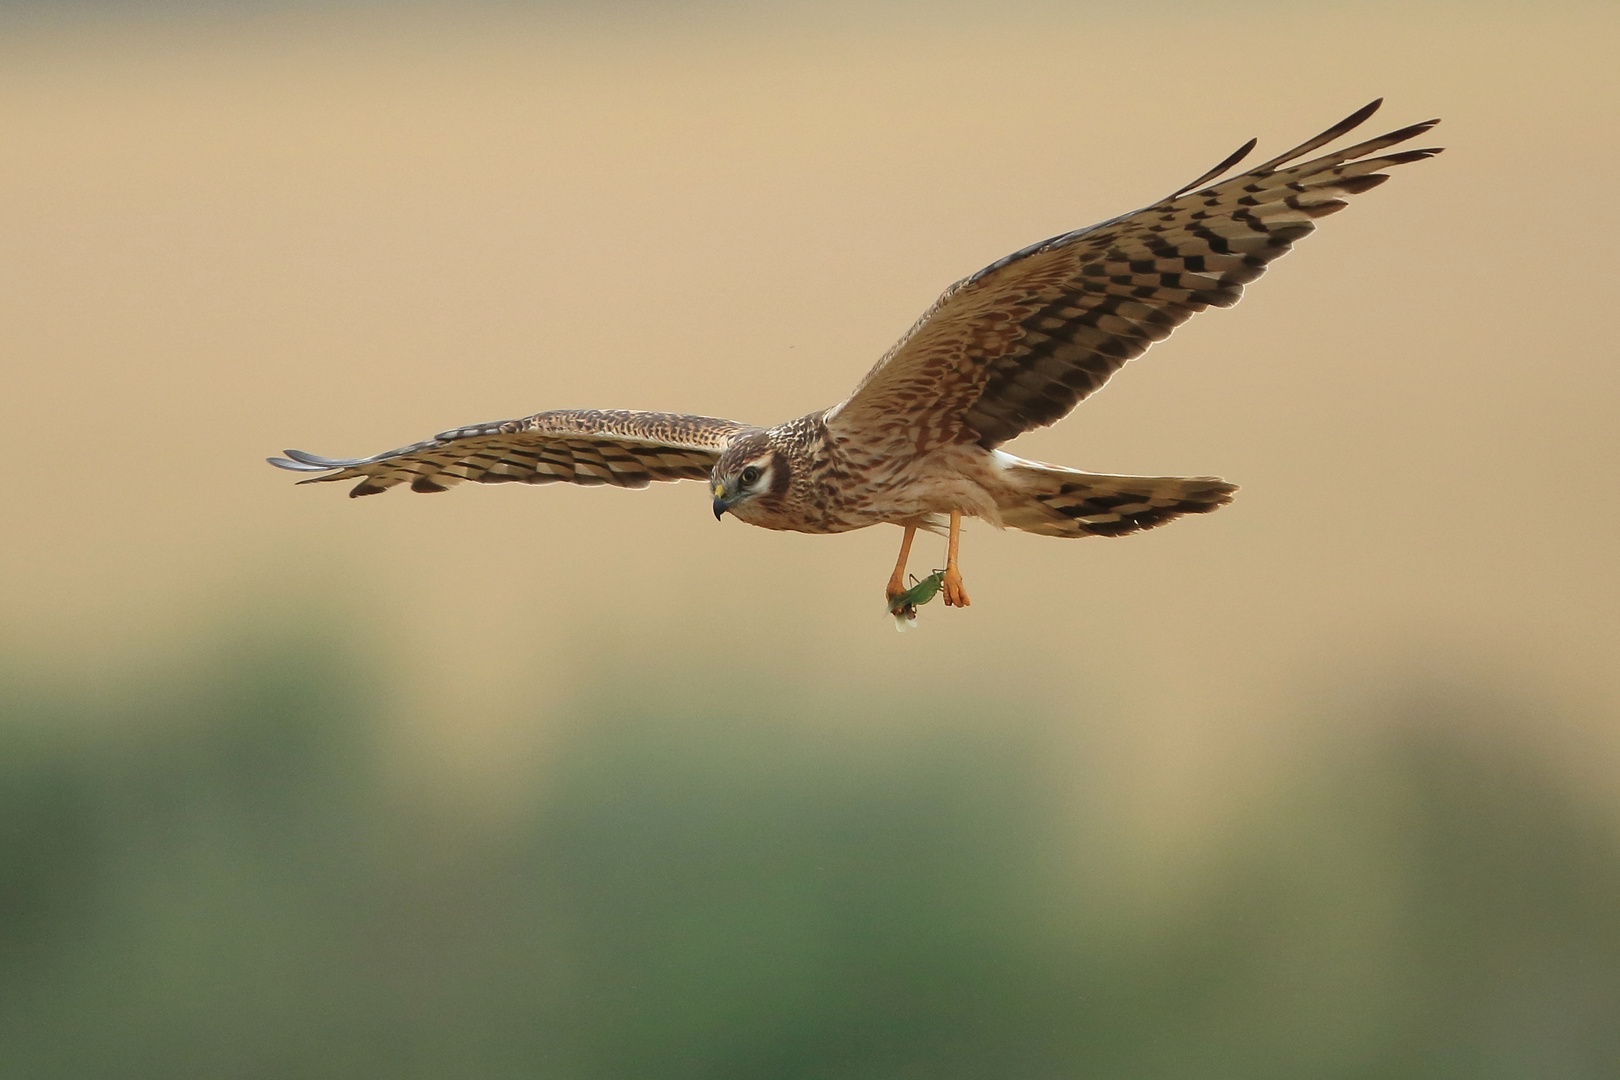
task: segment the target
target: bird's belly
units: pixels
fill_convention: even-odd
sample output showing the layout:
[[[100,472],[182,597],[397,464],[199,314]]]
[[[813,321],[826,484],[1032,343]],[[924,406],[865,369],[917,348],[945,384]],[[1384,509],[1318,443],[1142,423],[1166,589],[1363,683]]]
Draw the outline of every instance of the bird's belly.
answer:
[[[871,523],[911,520],[955,512],[981,518],[1000,527],[1001,521],[996,493],[1006,485],[1001,472],[989,452],[976,445],[954,446],[941,448],[903,465],[870,496]]]
[[[791,531],[814,534],[841,533],[881,523],[885,518],[868,514],[852,513],[840,508],[828,507],[819,508],[809,513],[774,510],[744,502],[733,508],[731,513],[746,524],[776,531]]]
[[[966,516],[979,517],[999,526],[1000,516],[995,500],[986,489],[969,478],[958,476],[925,477],[906,487],[893,501],[893,510],[883,520],[906,519],[959,512]]]

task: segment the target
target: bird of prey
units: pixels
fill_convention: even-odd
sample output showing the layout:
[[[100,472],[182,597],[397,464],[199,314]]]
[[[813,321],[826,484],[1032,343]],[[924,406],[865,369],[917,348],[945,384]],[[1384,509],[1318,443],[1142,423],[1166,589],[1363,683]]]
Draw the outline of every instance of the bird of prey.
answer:
[[[357,481],[350,496],[373,495],[404,483],[417,492],[441,492],[460,482],[645,486],[653,481],[700,480],[709,483],[713,512],[769,529],[831,534],[889,522],[904,528],[899,557],[885,591],[892,604],[902,596],[908,555],[917,528],[949,534],[942,590],[947,606],[969,605],[957,557],[964,516],[1049,537],[1123,536],[1226,505],[1237,488],[1216,477],[1102,475],[1020,459],[998,448],[1024,431],[1052,424],[1195,312],[1236,303],[1244,287],[1352,196],[1385,182],[1387,167],[1430,158],[1438,147],[1381,153],[1428,131],[1439,121],[1418,123],[1331,153],[1307,157],[1361,124],[1381,105],[1380,98],[1291,150],[1233,177],[1218,179],[1254,149],[1253,139],[1198,179],[1142,209],[1030,245],[951,285],[842,402],[769,428],[703,416],[634,411],[561,410],[449,430],[422,442],[365,458],[331,459],[293,450],[267,460],[279,468],[320,474],[302,482]]]

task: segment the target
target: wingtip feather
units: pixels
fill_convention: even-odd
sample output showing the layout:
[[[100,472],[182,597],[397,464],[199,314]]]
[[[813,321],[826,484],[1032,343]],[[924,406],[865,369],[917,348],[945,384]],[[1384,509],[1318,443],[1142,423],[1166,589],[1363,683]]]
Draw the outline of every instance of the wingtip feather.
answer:
[[[1258,144],[1258,137],[1252,137],[1219,163],[1196,179],[1164,198],[1161,203],[1171,201],[1214,180],[1248,156]]]
[[[1256,173],[1271,172],[1282,166],[1330,143],[1362,124],[1382,106],[1384,99],[1379,96],[1312,138],[1251,170]]]
[[[1358,127],[1378,111],[1386,100],[1381,96],[1367,103],[1347,116],[1342,120],[1328,129],[1328,131],[1342,134]]]
[[[360,463],[359,459],[330,459],[299,450],[293,449],[288,449],[283,452],[294,461],[310,467],[322,469],[334,469],[350,467]]]
[[[285,458],[272,456],[265,459],[270,465],[280,469],[303,472],[316,471],[324,471],[324,467]]]

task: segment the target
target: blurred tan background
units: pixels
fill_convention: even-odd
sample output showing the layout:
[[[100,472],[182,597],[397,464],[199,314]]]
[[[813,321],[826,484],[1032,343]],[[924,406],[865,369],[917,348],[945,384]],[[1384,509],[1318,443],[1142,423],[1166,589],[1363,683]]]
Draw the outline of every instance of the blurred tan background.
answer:
[[[499,768],[532,740],[540,706],[568,699],[603,657],[614,673],[683,674],[721,697],[783,686],[916,687],[1105,702],[1142,769],[1177,771],[1262,751],[1278,718],[1339,684],[1421,676],[1541,694],[1611,717],[1620,691],[1615,402],[1620,383],[1610,328],[1620,223],[1608,192],[1620,95],[1612,8],[1415,5],[1110,8],[1055,5],[1008,9],[537,8],[177,9],[153,15],[10,8],[0,51],[0,172],[8,383],[0,408],[17,455],[0,532],[8,651],[67,671],[119,669],[219,626],[317,602],[377,625],[407,743],[442,767]],[[1023,455],[1101,471],[1224,475],[1244,488],[1232,509],[1131,540],[1064,543],[976,527],[965,540],[972,611],[927,610],[920,634],[896,637],[877,601],[898,533],[801,538],[714,522],[696,484],[641,491],[483,489],[349,502],[338,487],[297,489],[261,460],[289,445],[335,455],[369,454],[459,424],[572,405],[690,410],[769,424],[836,401],[946,284],[1016,247],[1153,200],[1254,134],[1274,153],[1378,94],[1390,102],[1369,129],[1442,115],[1443,158],[1404,169],[1277,266],[1235,310],[1203,315],[1056,427],[1020,440]]]
[[[1590,957],[1620,958],[1614,773],[1620,766],[1620,446],[1615,331],[1620,12],[1606,4],[1274,4],[769,6],[680,5],[8,6],[0,10],[0,315],[6,343],[0,415],[13,452],[0,528],[0,649],[10,698],[0,852],[0,900],[39,914],[13,933],[38,974],[0,983],[0,1035],[29,1032],[29,1075],[248,1075],[531,1075],[458,1057],[538,1011],[569,1048],[543,1075],[684,1075],[657,1055],[716,1031],[690,1075],[992,1075],[950,1049],[966,1014],[1086,1034],[1063,994],[1123,1003],[1084,1015],[1128,1049],[1085,1075],[1155,1075],[1176,1060],[1215,1077],[1211,1047],[1257,1046],[1230,1075],[1393,1075],[1610,1076],[1615,984]],[[262,460],[286,447],[363,456],[457,425],[567,406],[687,410],[769,424],[836,402],[946,284],[1027,243],[1152,202],[1257,134],[1268,157],[1382,94],[1371,134],[1437,115],[1443,157],[1401,169],[1275,266],[1236,309],[1200,316],[1060,424],[1015,443],[1020,455],[1103,472],[1218,474],[1243,486],[1232,508],[1131,539],[1065,542],[971,526],[963,547],[971,610],[923,609],[919,632],[897,637],[879,602],[899,531],[806,538],[715,522],[697,484],[632,491],[515,486],[348,501],[341,486],[298,488]],[[926,1069],[816,1072],[790,1032],[749,1058],[731,1027],[787,972],[824,988],[777,1002],[801,1020],[857,982],[891,1005],[941,986],[979,989],[868,1030],[915,1032]],[[291,1057],[225,1050],[263,1014],[309,1031],[428,1031],[444,1054],[388,1061],[337,1035]],[[892,985],[835,976],[825,931],[861,962],[912,941],[921,966]],[[975,927],[1028,961],[1011,992],[944,927]],[[1028,883],[1029,906],[972,907],[961,880]],[[265,677],[233,674],[230,657],[302,639]],[[105,1014],[106,1068],[63,1056]],[[1412,960],[1458,924],[1467,962]],[[529,966],[512,943],[537,925],[556,963]],[[1065,1049],[1004,1076],[1077,1075]],[[144,1044],[163,1032],[209,1032],[211,1051]],[[936,939],[893,932],[945,903]],[[692,985],[731,987],[701,1017]],[[941,541],[921,540],[912,569],[939,565]],[[861,888],[921,868],[869,904]],[[1060,879],[1103,906],[1052,900]],[[715,910],[764,936],[708,926]]]

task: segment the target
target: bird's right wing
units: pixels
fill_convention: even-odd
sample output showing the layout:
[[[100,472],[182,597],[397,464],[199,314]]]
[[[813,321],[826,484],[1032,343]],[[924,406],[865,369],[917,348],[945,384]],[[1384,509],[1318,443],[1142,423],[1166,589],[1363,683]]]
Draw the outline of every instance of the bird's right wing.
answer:
[[[359,480],[350,497],[375,494],[406,482],[416,492],[438,492],[461,482],[541,484],[555,482],[641,488],[655,481],[704,480],[733,435],[750,427],[727,419],[640,411],[557,410],[509,421],[488,423],[450,430],[419,443],[361,459],[330,459],[295,450],[267,459],[274,467],[318,474],[301,483]]]
[[[1346,207],[1346,198],[1381,184],[1389,167],[1433,157],[1439,148],[1382,152],[1430,130],[1437,120],[1415,124],[1322,156],[1299,160],[1363,123],[1380,105],[1376,100],[1310,140],[1254,168],[1205,188],[1253,149],[1253,139],[1193,183],[1141,210],[1038,243],[1007,256],[952,286],[870,372],[848,400],[827,415],[834,437],[860,441],[877,453],[919,455],[949,443],[976,443],[991,449],[1032,428],[1053,423],[1105,383],[1113,373],[1200,310],[1235,304],[1246,285],[1314,228],[1316,220]]]

